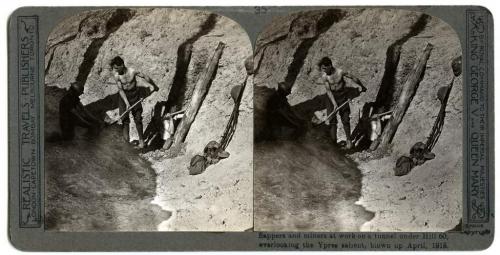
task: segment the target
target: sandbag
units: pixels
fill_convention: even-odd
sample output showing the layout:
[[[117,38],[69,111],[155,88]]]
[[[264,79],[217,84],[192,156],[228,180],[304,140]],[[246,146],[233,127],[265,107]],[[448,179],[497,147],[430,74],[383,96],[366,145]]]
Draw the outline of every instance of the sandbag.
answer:
[[[428,151],[425,144],[421,142],[418,142],[414,144],[410,150],[410,156],[416,161],[416,165],[420,165],[424,163],[426,162],[424,161],[430,160],[435,158],[435,154],[431,152]]]
[[[394,174],[397,176],[402,176],[408,174],[414,166],[414,162],[413,162],[412,158],[406,156],[402,156],[397,160],[396,165],[393,170],[394,170]]]
[[[191,160],[190,162],[190,166],[188,168],[190,176],[191,175],[196,175],[200,174],[204,172],[208,165],[206,157],[205,157],[201,155],[195,155]]]

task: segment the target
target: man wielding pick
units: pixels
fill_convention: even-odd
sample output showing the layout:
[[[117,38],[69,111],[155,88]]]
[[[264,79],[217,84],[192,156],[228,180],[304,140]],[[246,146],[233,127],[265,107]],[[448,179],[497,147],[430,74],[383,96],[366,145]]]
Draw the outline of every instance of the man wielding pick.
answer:
[[[122,58],[118,56],[113,58],[110,64],[113,71],[115,81],[116,81],[120,96],[119,105],[119,111],[120,115],[127,111],[130,107],[141,99],[136,77],[140,77],[153,86],[153,91],[157,91],[160,90],[150,77],[142,73],[131,68],[126,67]],[[136,126],[139,139],[139,148],[143,148],[145,147],[143,135],[142,113],[143,111],[142,104],[138,103],[133,109],[129,110],[133,117]],[[122,121],[123,125],[123,137],[126,142],[129,142],[129,125],[130,121],[127,113]]]
[[[321,72],[321,78],[315,83],[321,84],[325,86],[328,99],[326,103],[327,105],[327,116],[336,109],[349,100],[348,90],[346,88],[345,78],[349,78],[359,86],[360,92],[365,92],[367,89],[363,85],[359,79],[344,71],[339,68],[335,68],[332,63],[331,59],[327,57],[323,57],[318,64]],[[350,110],[349,103],[346,103],[338,112],[342,122],[346,136],[346,149],[350,149],[354,146],[351,139],[350,118]],[[331,116],[331,119],[326,121],[327,126],[331,122],[330,135],[335,143],[337,140],[337,120],[336,116]]]

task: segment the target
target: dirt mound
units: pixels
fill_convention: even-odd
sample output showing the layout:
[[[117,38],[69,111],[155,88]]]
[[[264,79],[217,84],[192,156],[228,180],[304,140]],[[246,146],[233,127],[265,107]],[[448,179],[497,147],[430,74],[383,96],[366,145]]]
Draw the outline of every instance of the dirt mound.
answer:
[[[254,178],[255,192],[255,222],[254,229],[260,231],[359,231],[362,224],[373,218],[373,214],[355,203],[361,195],[361,174],[355,163],[344,156],[324,137],[310,135],[298,141],[285,141],[263,142],[255,144],[254,164],[256,169]]]
[[[78,134],[76,140],[53,143],[46,143],[45,150],[46,155],[50,155],[45,162],[46,192],[47,196],[46,217],[46,228],[50,230],[71,231],[152,231],[157,229],[157,225],[170,217],[170,213],[151,203],[156,191],[156,175],[149,163],[138,156],[137,152],[118,137],[119,131],[118,127],[110,127],[102,132],[99,137],[91,139],[85,138],[84,130],[77,130]],[[50,87],[46,89],[45,100],[46,104],[45,119],[47,123],[57,123],[58,116],[56,106],[58,101],[62,96],[65,90]],[[57,130],[56,126],[46,125],[46,137]]]

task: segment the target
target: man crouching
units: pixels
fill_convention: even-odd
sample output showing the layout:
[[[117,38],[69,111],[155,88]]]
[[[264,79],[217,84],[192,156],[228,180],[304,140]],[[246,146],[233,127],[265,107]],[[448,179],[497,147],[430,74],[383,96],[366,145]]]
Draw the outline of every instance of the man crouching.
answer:
[[[47,137],[47,142],[66,141],[72,140],[75,136],[75,131],[76,127],[82,127],[87,129],[87,137],[91,138],[97,135],[104,124],[85,108],[81,102],[79,97],[84,93],[84,85],[77,81],[72,83],[70,87],[66,92],[59,102],[59,115],[60,133],[53,133]]]

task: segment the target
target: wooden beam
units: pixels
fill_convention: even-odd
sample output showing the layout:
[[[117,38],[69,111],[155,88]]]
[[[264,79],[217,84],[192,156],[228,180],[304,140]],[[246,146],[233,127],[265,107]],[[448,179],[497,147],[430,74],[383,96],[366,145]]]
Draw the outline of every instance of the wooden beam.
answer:
[[[174,136],[174,146],[181,144],[185,139],[189,131],[191,125],[194,121],[208,90],[209,85],[213,76],[224,48],[225,44],[220,41],[212,57],[206,66],[202,74],[199,78],[195,86],[194,91],[189,104],[186,109],[185,114]]]
[[[385,148],[391,143],[399,125],[401,122],[405,114],[407,109],[411,102],[415,94],[419,84],[423,76],[428,59],[433,48],[432,44],[428,43],[425,47],[421,55],[420,55],[413,68],[413,70],[408,76],[403,86],[397,105],[394,107],[392,115],[384,129],[383,133],[382,133],[379,147]]]

